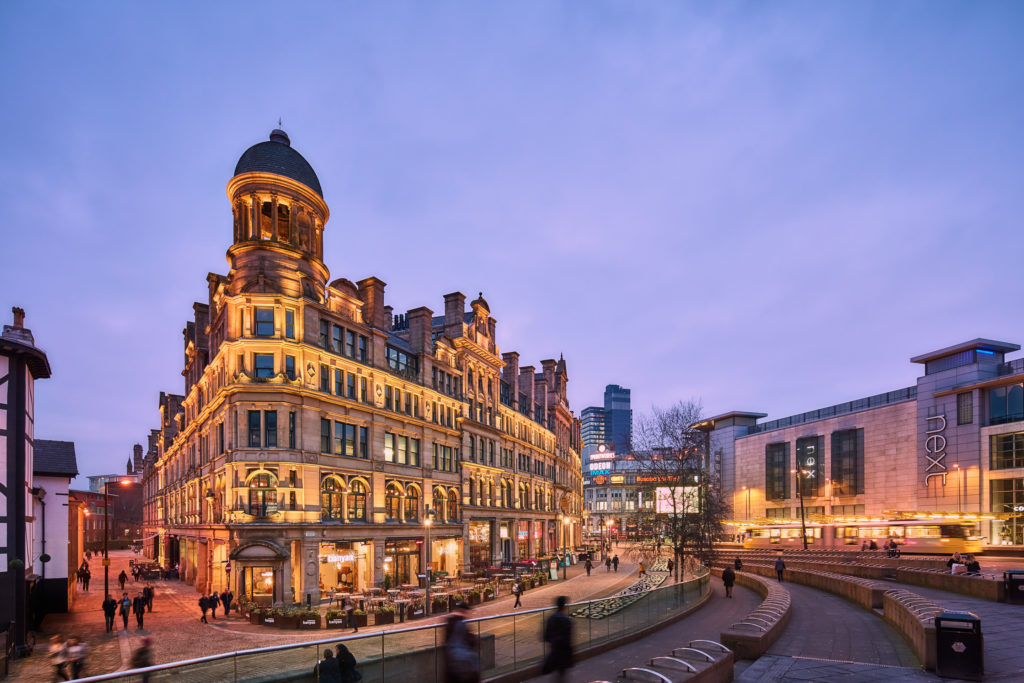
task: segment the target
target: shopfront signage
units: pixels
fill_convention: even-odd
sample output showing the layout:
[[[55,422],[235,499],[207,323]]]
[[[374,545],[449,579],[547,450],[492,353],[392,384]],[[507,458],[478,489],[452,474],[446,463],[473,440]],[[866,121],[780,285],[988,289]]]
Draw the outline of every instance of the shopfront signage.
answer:
[[[624,483],[624,475],[613,475],[610,479],[612,484],[619,484]]]
[[[946,483],[947,468],[944,462],[946,455],[945,451],[947,443],[944,433],[947,423],[946,418],[944,414],[926,418],[925,445],[926,473],[923,484],[927,487],[932,477],[940,477],[944,487]]]
[[[1024,512],[1024,505],[1014,505],[1012,509],[1013,509],[1013,512]]]
[[[261,577],[268,578],[273,576],[273,572],[262,572],[261,575]]]
[[[608,469],[596,469],[592,468],[589,472],[591,476],[602,475],[608,475],[611,471]]]
[[[331,563],[350,562],[355,561],[355,554],[329,555],[327,557],[327,562]]]

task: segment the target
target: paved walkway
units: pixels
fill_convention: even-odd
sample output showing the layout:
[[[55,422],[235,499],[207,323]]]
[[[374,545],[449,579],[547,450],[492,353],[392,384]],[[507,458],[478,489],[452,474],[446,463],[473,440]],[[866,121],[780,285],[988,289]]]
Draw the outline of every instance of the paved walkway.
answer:
[[[226,618],[218,611],[219,618],[207,625],[199,623],[198,594],[192,586],[176,580],[152,581],[156,593],[153,612],[146,615],[144,630],[137,630],[134,616],[130,617],[128,629],[106,634],[100,605],[103,597],[102,568],[98,557],[91,564],[93,579],[90,593],[80,593],[70,613],[48,615],[37,638],[39,645],[31,657],[11,662],[15,680],[50,681],[52,672],[45,654],[45,643],[51,634],[78,635],[92,649],[83,675],[97,675],[129,668],[131,654],[145,636],[154,636],[154,659],[157,664],[234,651],[347,636],[350,630],[285,631],[251,624],[237,613]],[[566,595],[572,603],[614,594],[636,580],[636,565],[622,561],[617,572],[606,572],[603,566],[594,569],[588,578],[582,563],[568,568],[568,580],[555,581],[527,591],[522,597],[522,610],[550,607],[558,595]],[[513,613],[514,596],[505,596],[473,608],[472,617]],[[116,578],[122,569],[128,569],[128,560],[140,557],[128,551],[113,551],[111,555],[111,592],[116,598],[121,595]],[[361,628],[360,635],[442,622],[443,616],[401,624]],[[130,579],[126,588],[130,596],[141,590],[145,582],[133,583]],[[118,616],[114,625],[119,628],[122,620]]]

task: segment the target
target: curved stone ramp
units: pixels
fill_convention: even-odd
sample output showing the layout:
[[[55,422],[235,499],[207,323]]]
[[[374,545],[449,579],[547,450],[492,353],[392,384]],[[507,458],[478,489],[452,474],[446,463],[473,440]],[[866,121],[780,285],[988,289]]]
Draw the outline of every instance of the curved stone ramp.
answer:
[[[740,571],[736,573],[736,584],[749,588],[757,593],[763,598],[763,602],[750,613],[721,632],[720,639],[725,646],[733,650],[736,659],[755,659],[767,651],[782,633],[789,621],[791,614],[791,598],[788,588],[755,575]],[[716,567],[711,571],[720,578],[722,570]]]

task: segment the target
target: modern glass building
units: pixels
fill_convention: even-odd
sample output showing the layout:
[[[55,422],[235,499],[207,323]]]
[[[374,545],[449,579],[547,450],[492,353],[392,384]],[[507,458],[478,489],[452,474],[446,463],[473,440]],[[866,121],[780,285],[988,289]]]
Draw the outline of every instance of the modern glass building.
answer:
[[[605,429],[605,413],[603,407],[592,406],[584,409],[581,414],[581,428],[582,456],[584,471],[589,460],[589,456],[606,444]]]
[[[958,517],[977,522],[978,533],[990,544],[1024,545],[1024,357],[1007,361],[1006,354],[1020,350],[1020,345],[979,338],[910,358],[924,370],[915,385],[766,422],[764,413],[732,411],[710,418],[712,456],[720,463],[723,486],[732,498],[735,520],[793,519],[799,517],[799,486],[802,481],[805,512],[813,518],[863,517],[888,518],[924,516]]]
[[[606,385],[604,397],[605,438],[615,451],[619,453],[628,453],[632,451],[632,413],[630,399],[630,390],[614,384]]]

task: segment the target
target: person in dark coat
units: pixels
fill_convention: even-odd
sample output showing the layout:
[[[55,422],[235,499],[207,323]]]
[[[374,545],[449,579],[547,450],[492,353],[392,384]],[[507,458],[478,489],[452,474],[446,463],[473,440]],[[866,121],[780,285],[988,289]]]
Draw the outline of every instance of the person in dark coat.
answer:
[[[86,566],[83,577],[83,586],[85,591],[88,592],[89,590],[89,586],[91,579],[91,573],[90,569]]]
[[[617,554],[616,553],[612,559],[612,562],[614,570],[616,573],[618,571],[619,561]]]
[[[132,654],[130,662],[130,667],[135,669],[140,668],[153,667],[152,638],[146,637],[142,639],[142,644]],[[146,673],[141,676],[142,683],[148,683],[150,679],[150,674]]]
[[[331,649],[325,649],[324,658],[314,669],[314,677],[322,683],[356,683],[356,661],[354,657],[344,644],[337,643],[337,658]]]
[[[447,619],[445,625],[444,663],[444,683],[480,683],[480,665],[478,655],[478,642],[465,623],[468,612],[468,607],[466,603],[460,601],[456,606],[455,610]]]
[[[549,652],[544,662],[542,672],[546,674],[556,672],[556,681],[565,681],[567,676],[567,670],[573,666],[572,635],[572,623],[567,613],[567,596],[558,596],[556,600],[557,611],[549,618],[545,626],[543,638],[549,646]]]
[[[207,612],[209,608],[209,604],[207,596],[203,594],[198,601],[198,605],[201,610],[202,614],[200,622],[204,623],[208,623],[207,616]]]
[[[229,613],[231,604],[232,597],[229,591],[225,590],[220,595],[221,603],[226,617]]]
[[[115,617],[117,612],[118,602],[112,598],[111,594],[107,594],[106,598],[102,603],[102,608],[105,618],[106,633],[110,633],[112,631]]]
[[[775,562],[775,570],[777,574],[777,578],[780,583],[783,581],[783,573],[785,569],[785,564],[783,559],[781,555],[780,555]]]
[[[725,587],[726,597],[732,598],[732,588],[735,582],[736,575],[733,569],[727,566],[723,571],[722,576],[722,580]]]
[[[126,573],[123,569],[119,574],[118,579],[119,583],[122,590],[123,591],[128,578]]]
[[[743,564],[741,559],[737,557],[734,561],[734,569],[737,571],[741,571],[743,566]]]
[[[593,565],[593,564],[589,556],[585,563],[585,567],[587,575],[588,576],[590,576]]]
[[[606,568],[606,572],[611,572],[611,569],[612,563],[610,555],[609,557],[606,557],[605,564]]]
[[[212,617],[216,621],[216,611],[219,605],[219,598],[217,592],[212,592],[208,598],[208,604],[210,608]]]
[[[513,584],[512,591],[515,596],[515,602],[513,606],[514,609],[521,606],[522,585],[520,581],[517,581]]]
[[[123,622],[123,626],[124,630],[127,630],[128,620],[132,606],[132,601],[129,597],[126,592],[124,592],[119,604],[120,612]]]
[[[146,600],[141,591],[132,601],[132,609],[137,621],[137,629],[142,631],[143,627],[144,616],[146,608]]]
[[[146,605],[149,612],[152,612],[153,600],[155,595],[155,591],[151,585],[148,581],[143,590],[143,596],[146,601]]]

